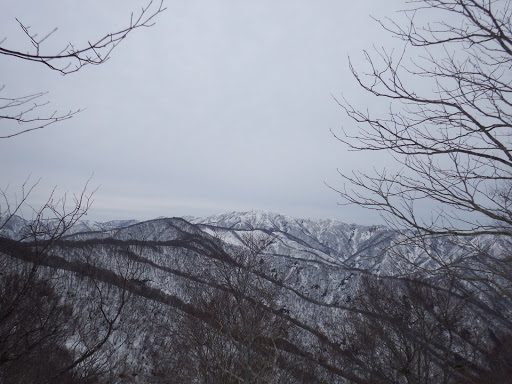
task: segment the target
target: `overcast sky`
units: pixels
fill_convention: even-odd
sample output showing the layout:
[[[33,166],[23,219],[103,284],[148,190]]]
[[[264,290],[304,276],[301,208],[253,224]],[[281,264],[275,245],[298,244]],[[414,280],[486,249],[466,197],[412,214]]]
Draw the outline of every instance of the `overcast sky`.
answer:
[[[108,62],[100,66],[83,68],[79,73],[62,76],[38,64],[0,56],[2,97],[18,96],[48,90],[49,108],[63,112],[80,108],[85,109],[70,120],[43,130],[0,141],[1,186],[15,192],[28,176],[33,181],[42,179],[31,199],[36,206],[57,185],[57,194],[79,192],[89,178],[91,189],[98,187],[88,218],[98,220],[130,218],[148,219],[160,216],[206,215],[231,211],[266,210],[302,217],[339,219],[350,222],[371,223],[378,221],[375,216],[356,207],[339,206],[340,199],[325,183],[341,188],[343,184],[337,172],[383,165],[384,161],[367,154],[349,152],[330,132],[356,128],[333,99],[342,95],[362,105],[369,100],[359,89],[348,68],[348,55],[357,63],[363,58],[362,50],[394,43],[371,17],[396,16],[395,12],[404,7],[404,1],[394,0],[314,0],[195,1],[166,1],[167,10],[158,17],[154,27],[137,31],[117,48]],[[145,3],[136,1],[27,1],[7,0],[0,15],[0,41],[6,37],[3,47],[27,51],[30,47],[15,18],[43,35],[58,27],[42,48],[63,47],[70,41],[80,45],[127,25],[132,10],[136,11]]]

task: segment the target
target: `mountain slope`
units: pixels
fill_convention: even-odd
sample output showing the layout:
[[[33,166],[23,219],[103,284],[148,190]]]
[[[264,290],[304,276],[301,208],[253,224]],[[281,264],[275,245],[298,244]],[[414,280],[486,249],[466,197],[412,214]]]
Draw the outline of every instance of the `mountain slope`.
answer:
[[[400,238],[386,227],[355,225],[333,220],[298,219],[274,213],[254,211],[230,213],[202,218],[160,218],[143,222],[119,221],[104,223],[80,222],[68,233],[46,250],[44,238],[37,242],[16,241],[32,224],[17,217],[3,227],[0,249],[4,271],[25,271],[22,278],[36,271],[40,279],[48,279],[72,311],[74,321],[87,330],[91,320],[99,333],[110,335],[96,351],[111,365],[116,377],[108,380],[115,382],[177,382],[175,376],[192,355],[185,354],[195,345],[202,355],[205,343],[220,343],[220,356],[229,351],[240,361],[240,353],[253,354],[243,346],[259,345],[255,358],[260,370],[272,361],[272,370],[261,372],[270,378],[281,377],[283,383],[332,383],[361,382],[348,363],[360,368],[364,366],[347,344],[346,319],[363,313],[378,318],[379,323],[386,319],[387,313],[373,313],[371,308],[361,308],[361,290],[366,277],[385,276],[407,265],[407,259],[420,260],[426,266],[430,259],[417,248],[406,246],[399,248],[404,259],[391,258],[389,247]],[[508,245],[493,238],[474,238],[459,246],[446,239],[438,239],[432,248],[457,258],[464,256],[464,250],[477,244],[500,253]],[[507,323],[508,316],[501,302],[482,300],[475,306],[485,313],[501,314],[491,321],[483,315],[478,323],[498,330],[497,322]],[[74,354],[102,339],[95,337],[72,343]],[[379,277],[376,281],[390,281],[393,294],[396,278],[392,275],[388,280]],[[82,330],[69,337],[74,340],[88,334]],[[464,303],[481,297],[463,294]],[[409,301],[398,289],[400,305]],[[419,313],[428,313],[431,309],[421,307]],[[254,339],[243,341],[254,333]],[[218,355],[213,361],[223,360]]]

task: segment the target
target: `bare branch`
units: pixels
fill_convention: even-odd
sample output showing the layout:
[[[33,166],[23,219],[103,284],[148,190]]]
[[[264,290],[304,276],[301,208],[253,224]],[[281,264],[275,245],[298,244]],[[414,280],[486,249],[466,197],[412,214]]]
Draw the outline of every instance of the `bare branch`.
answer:
[[[164,11],[163,0],[155,2],[151,0],[143,7],[138,15],[131,15],[129,26],[121,30],[107,34],[91,43],[83,47],[76,47],[71,43],[56,53],[42,53],[42,45],[57,29],[57,28],[46,34],[43,38],[37,39],[37,33],[31,34],[29,31],[30,28],[17,19],[19,25],[34,47],[34,52],[28,53],[22,52],[14,49],[10,49],[0,46],[0,55],[12,56],[24,60],[40,63],[64,75],[75,72],[79,70],[86,65],[99,65],[105,62],[116,47],[120,43],[133,31],[140,28],[153,26],[155,17]]]

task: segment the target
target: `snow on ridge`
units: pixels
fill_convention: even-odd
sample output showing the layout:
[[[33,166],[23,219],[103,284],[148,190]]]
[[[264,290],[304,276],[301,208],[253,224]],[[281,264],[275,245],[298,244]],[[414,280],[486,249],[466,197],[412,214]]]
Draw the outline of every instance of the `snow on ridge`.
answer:
[[[285,214],[276,213],[271,211],[261,210],[252,210],[250,211],[234,211],[226,213],[212,215],[204,217],[194,217],[188,216],[184,218],[195,224],[221,225],[227,223],[234,225],[241,223],[251,224],[255,228],[260,226],[267,227],[273,227],[275,222],[288,223],[318,223],[318,225],[330,226],[333,225],[342,225],[346,226],[355,225],[340,220],[332,219],[317,219],[293,217]]]

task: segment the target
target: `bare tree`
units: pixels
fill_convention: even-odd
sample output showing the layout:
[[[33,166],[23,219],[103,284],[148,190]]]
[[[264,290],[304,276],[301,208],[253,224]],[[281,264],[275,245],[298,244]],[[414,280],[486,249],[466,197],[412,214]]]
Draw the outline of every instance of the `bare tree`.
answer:
[[[401,24],[390,19],[378,21],[384,29],[404,44],[399,52],[383,48],[364,53],[366,61],[362,66],[350,60],[350,68],[357,82],[372,100],[382,100],[389,104],[385,112],[358,107],[344,98],[338,103],[357,124],[357,130],[346,130],[336,137],[354,151],[385,152],[395,160],[396,168],[342,174],[347,186],[338,190],[344,201],[377,211],[401,236],[389,253],[398,261],[407,263],[406,271],[427,272],[432,281],[443,281],[447,273],[454,284],[430,297],[454,302],[463,306],[459,312],[464,314],[468,300],[478,303],[479,320],[470,316],[460,324],[449,319],[429,318],[426,328],[417,330],[418,338],[411,344],[411,328],[404,324],[394,328],[397,323],[376,321],[359,314],[359,324],[367,324],[355,334],[361,335],[372,324],[379,330],[381,343],[397,353],[394,362],[418,363],[416,371],[431,375],[440,372],[440,381],[481,382],[481,377],[503,382],[511,364],[504,363],[492,373],[491,364],[486,365],[493,343],[507,353],[512,288],[509,250],[512,238],[512,56],[512,3],[508,0],[414,0],[407,2],[411,7],[403,12],[406,22]],[[380,301],[363,300],[378,312],[379,305],[387,302],[392,307],[380,309],[393,313],[394,308],[407,315],[406,304],[386,295],[384,285],[378,294]],[[482,332],[474,342],[457,327],[476,326],[478,322],[492,324],[490,333]],[[471,366],[469,357],[463,364],[465,370],[458,370],[456,358],[463,348],[469,348],[479,369]],[[414,357],[431,356],[435,371],[424,361],[404,358],[411,351]],[[457,342],[450,345],[439,344],[446,335]],[[457,312],[447,306],[446,314],[456,320]],[[433,352],[439,345],[443,352],[437,358]],[[407,248],[411,245],[422,251],[414,254]],[[436,323],[440,326],[433,334],[429,327]],[[414,325],[420,325],[423,317],[417,316]],[[423,315],[435,314],[430,308]],[[452,365],[443,367],[443,362],[450,361]]]
[[[59,241],[87,212],[92,202],[92,193],[87,191],[88,182],[80,193],[56,198],[55,189],[38,209],[29,204],[29,199],[38,182],[31,184],[27,179],[17,196],[12,197],[6,188],[0,191],[0,382],[60,382],[95,382],[108,365],[116,343],[112,341],[130,299],[128,286],[140,273],[138,264],[129,260],[118,263],[117,268],[107,272],[89,262],[86,271],[77,269],[73,272],[85,273],[91,311],[86,315],[76,312],[76,306],[70,298],[60,294],[54,281],[54,271],[68,262],[57,253]],[[138,13],[132,14],[125,28],[102,36],[81,47],[71,43],[56,51],[47,51],[45,44],[59,28],[41,34],[17,19],[22,32],[32,45],[32,50],[27,52],[8,46],[9,40],[0,36],[0,55],[38,63],[63,75],[75,73],[87,65],[100,65],[108,60],[113,50],[134,30],[153,26],[155,17],[165,10],[162,0],[150,0]],[[4,96],[5,87],[0,85],[0,118],[6,130],[0,134],[1,140],[46,127],[71,118],[80,110],[45,114],[46,92],[38,92],[28,95]],[[20,217],[27,214],[31,217],[26,221]]]
[[[163,0],[151,0],[137,13],[132,13],[128,23],[123,29],[105,34],[94,40],[89,40],[86,45],[80,46],[70,43],[56,51],[47,51],[44,44],[57,32],[58,28],[41,33],[24,24],[21,20],[16,19],[22,32],[31,44],[33,50],[25,52],[14,47],[8,47],[9,38],[0,36],[0,55],[12,57],[45,65],[49,69],[65,75],[76,72],[88,65],[100,65],[108,60],[112,52],[129,34],[138,29],[152,26],[157,15],[164,11]],[[47,92],[35,92],[28,95],[2,96],[6,86],[0,86],[0,120],[9,123],[10,130],[0,135],[0,139],[10,138],[25,133],[47,127],[51,125],[71,118],[81,110],[79,109],[72,110],[65,112],[54,112],[39,114],[40,109],[49,103],[46,98]]]
[[[55,291],[51,283],[46,279],[34,278],[29,282],[20,275],[12,273],[0,279],[0,380],[5,383],[24,382],[28,383],[41,382],[58,372],[59,366],[72,359],[65,347],[65,343],[71,332],[73,322],[70,319],[73,311],[69,305],[61,303],[61,298]],[[66,379],[69,380],[71,375],[67,375]]]
[[[126,257],[126,252],[115,246],[98,246],[93,245],[80,245],[79,254],[83,255],[81,263],[83,276],[73,289],[81,291],[82,298],[75,299],[79,311],[75,314],[76,319],[73,331],[73,343],[67,347],[73,358],[67,365],[63,365],[53,379],[59,379],[66,376],[70,372],[79,372],[74,375],[79,376],[84,380],[94,377],[103,377],[110,371],[115,371],[116,366],[119,362],[115,355],[125,342],[127,329],[122,329],[121,322],[127,322],[130,316],[127,309],[131,305],[132,295],[129,285],[141,277],[143,273],[143,267],[134,260]],[[96,261],[102,257],[96,253],[110,255],[107,269]],[[131,251],[134,255],[141,251],[142,247],[136,247]],[[62,246],[61,252],[66,251],[66,246]]]
[[[121,322],[128,320],[127,309],[131,304],[130,284],[137,280],[144,271],[135,258],[126,256],[126,251],[114,246],[110,250],[91,244],[66,245],[61,241],[63,237],[89,209],[92,196],[86,189],[69,199],[66,195],[61,199],[53,198],[53,193],[41,207],[36,209],[27,204],[31,193],[37,184],[30,184],[26,181],[17,199],[11,198],[5,190],[0,193],[4,199],[0,227],[0,380],[11,382],[41,383],[46,382],[58,383],[71,382],[91,383],[104,379],[109,372],[115,372],[120,359],[118,351],[124,342],[127,332],[121,329]],[[107,265],[98,265],[96,253],[109,254]],[[29,221],[17,216],[27,212],[31,215]],[[134,254],[140,252],[140,247],[135,246],[130,252]],[[68,281],[74,281],[73,287],[64,287]],[[70,254],[74,257],[63,257]]]
[[[405,49],[397,55],[382,48],[373,54],[365,52],[368,69],[365,73],[351,62],[350,67],[360,86],[372,95],[389,102],[389,112],[382,116],[354,106],[345,100],[339,103],[359,125],[358,133],[347,132],[338,138],[355,151],[387,151],[395,157],[400,169],[378,171],[374,174],[356,173],[343,176],[351,186],[339,192],[347,201],[381,212],[389,223],[400,228],[413,229],[423,234],[469,236],[480,234],[511,235],[512,215],[511,207],[512,151],[510,139],[512,119],[512,89],[510,65],[512,58],[512,30],[510,1],[492,0],[428,0],[410,2],[415,7],[405,13],[410,23],[403,27],[389,19],[381,22],[386,31],[405,42]],[[433,210],[430,217],[417,214],[419,204]],[[422,27],[417,20],[422,16],[434,21]]]
[[[358,125],[358,132],[347,131],[337,137],[353,151],[385,151],[396,160],[396,169],[376,169],[374,173],[355,172],[342,175],[348,185],[339,191],[345,202],[357,204],[365,208],[378,211],[388,224],[401,232],[403,243],[419,246],[430,259],[429,270],[450,270],[461,278],[484,281],[494,286],[494,291],[510,292],[512,276],[501,268],[512,233],[512,144],[510,140],[512,124],[512,80],[510,66],[512,59],[512,8],[509,0],[428,0],[408,2],[413,6],[404,13],[408,21],[405,26],[388,19],[380,21],[383,28],[404,43],[404,49],[398,53],[378,48],[374,54],[365,52],[367,71],[350,61],[350,68],[359,85],[373,97],[390,103],[386,113],[373,112],[355,106],[345,99],[339,103]],[[454,249],[437,248],[439,236],[452,242]],[[491,243],[480,235],[496,236]],[[434,20],[422,25],[419,20]],[[421,265],[413,260],[413,268]],[[401,260],[412,261],[406,257]]]
[[[277,345],[277,339],[287,337],[289,322],[273,313],[280,288],[271,284],[260,275],[265,256],[264,251],[273,241],[272,236],[260,236],[251,231],[241,236],[244,247],[234,247],[226,250],[226,254],[212,262],[211,270],[207,277],[212,286],[196,288],[191,303],[197,311],[195,317],[185,314],[176,322],[175,339],[169,354],[170,360],[161,374],[163,383],[168,381],[170,373],[175,380],[185,383],[270,383],[289,382],[284,379],[286,373],[280,370],[278,362],[281,352]]]
[[[58,241],[88,210],[91,196],[85,188],[80,194],[73,196],[73,202],[70,207],[65,196],[61,199],[53,199],[53,192],[45,203],[38,210],[28,205],[28,200],[37,183],[31,185],[27,180],[21,189],[21,194],[17,200],[10,200],[6,190],[0,192],[2,198],[0,220],[0,353],[0,381],[7,383],[24,382],[29,383],[44,382],[60,372],[63,366],[72,363],[73,357],[65,344],[72,334],[77,323],[71,306],[54,287],[54,273],[45,267],[53,249]],[[65,372],[55,383],[80,382],[73,372]],[[26,221],[18,216],[23,210],[31,215],[31,221]],[[15,239],[4,238],[8,233],[17,235]]]
[[[482,302],[457,293],[458,280],[449,275],[437,280],[435,285],[423,278],[382,278],[366,275],[361,280],[354,303],[354,310],[348,313],[341,325],[346,342],[345,350],[351,358],[345,361],[354,365],[354,369],[363,379],[374,382],[413,383],[432,383],[473,382],[491,366],[487,360],[490,342],[487,335],[492,323],[487,320],[488,313],[481,309]]]

